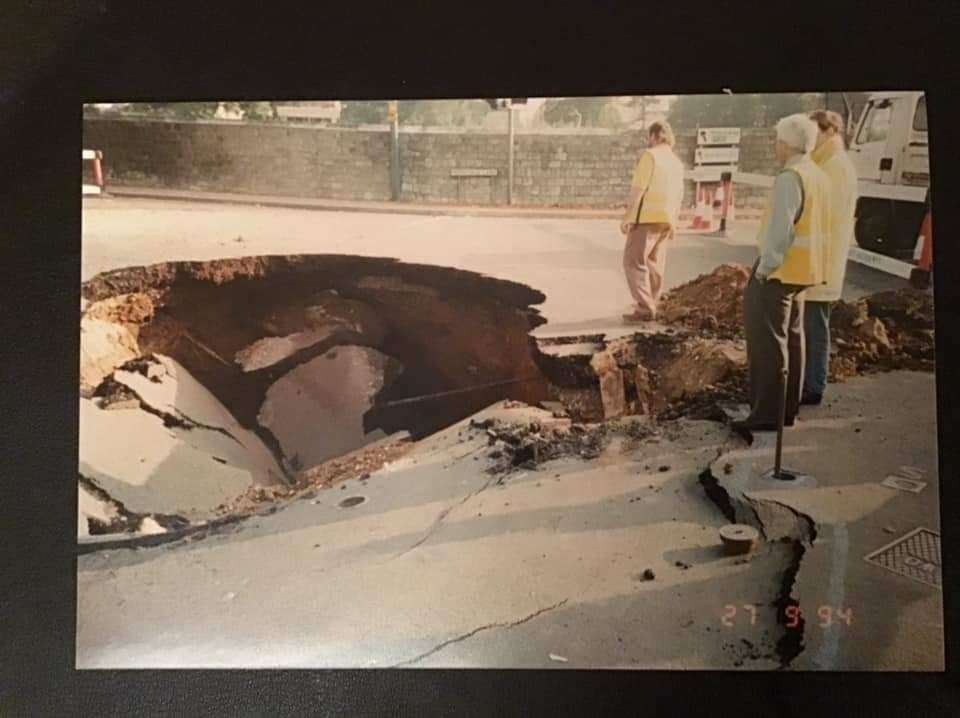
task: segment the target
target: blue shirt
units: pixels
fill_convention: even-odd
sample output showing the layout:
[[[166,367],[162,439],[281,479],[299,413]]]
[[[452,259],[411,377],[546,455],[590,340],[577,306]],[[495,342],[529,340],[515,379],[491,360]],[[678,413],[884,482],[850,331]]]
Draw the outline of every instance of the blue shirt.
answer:
[[[786,252],[795,240],[795,222],[803,205],[803,187],[799,176],[796,172],[782,171],[775,178],[772,195],[772,205],[768,222],[765,231],[765,248],[761,255],[756,272],[759,278],[764,279],[777,270],[783,263]],[[789,159],[785,164],[785,168],[791,167],[802,159],[802,154]]]

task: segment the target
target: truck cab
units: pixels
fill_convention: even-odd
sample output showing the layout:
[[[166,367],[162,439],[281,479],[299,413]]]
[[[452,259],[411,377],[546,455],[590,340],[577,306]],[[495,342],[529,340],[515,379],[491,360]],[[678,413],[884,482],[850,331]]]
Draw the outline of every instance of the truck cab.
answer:
[[[899,258],[907,258],[912,255],[924,210],[925,191],[930,184],[926,99],[923,92],[884,92],[872,94],[849,138],[850,156],[857,170],[860,190],[855,234],[857,242],[862,248]]]

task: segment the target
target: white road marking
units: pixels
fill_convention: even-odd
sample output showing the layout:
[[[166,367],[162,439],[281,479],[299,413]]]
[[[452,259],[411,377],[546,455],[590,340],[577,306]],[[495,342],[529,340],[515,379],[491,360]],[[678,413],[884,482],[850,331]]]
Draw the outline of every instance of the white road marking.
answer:
[[[833,610],[844,607],[846,566],[849,546],[849,539],[846,524],[840,523],[833,527],[833,546],[830,577],[827,595],[828,599],[828,604]],[[825,629],[826,634],[814,662],[821,669],[833,669],[836,664],[842,628],[837,624]]]

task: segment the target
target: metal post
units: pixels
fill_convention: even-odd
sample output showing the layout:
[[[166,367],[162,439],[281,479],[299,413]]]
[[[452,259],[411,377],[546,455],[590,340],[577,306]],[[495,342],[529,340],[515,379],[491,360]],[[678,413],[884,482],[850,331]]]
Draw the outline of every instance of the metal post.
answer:
[[[721,184],[723,191],[723,203],[722,205],[719,232],[725,237],[727,230],[727,221],[728,211],[731,201],[732,172],[722,172],[721,177]]]
[[[788,368],[783,368],[781,376],[781,383],[780,400],[777,423],[777,439],[773,477],[776,479],[781,479],[781,464],[783,437],[783,433],[785,421],[786,396],[788,380]]]
[[[391,199],[399,202],[401,194],[402,175],[400,164],[399,131],[398,106],[397,101],[390,101],[388,113],[391,127],[391,152],[390,167]]]
[[[515,131],[514,124],[514,110],[512,105],[508,105],[508,166],[507,189],[507,205],[513,204],[514,168],[514,145],[515,141],[514,136]]]

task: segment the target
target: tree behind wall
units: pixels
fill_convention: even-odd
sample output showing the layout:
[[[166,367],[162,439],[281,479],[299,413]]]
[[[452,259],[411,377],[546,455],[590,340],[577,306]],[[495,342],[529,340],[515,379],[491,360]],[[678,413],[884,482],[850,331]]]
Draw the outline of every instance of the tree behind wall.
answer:
[[[388,122],[388,101],[346,101],[343,105],[342,112],[339,120],[339,124],[350,126],[365,124],[382,124]]]
[[[610,97],[572,97],[548,99],[544,105],[542,114],[543,120],[549,126],[560,127],[564,126],[615,129],[623,125],[622,119]]]
[[[152,115],[166,118],[186,120],[212,118],[216,112],[219,102],[170,102],[168,103],[138,103],[131,105],[131,111],[140,114]]]
[[[690,129],[700,126],[761,127],[771,127],[782,117],[799,112],[808,112],[824,105],[824,93],[758,93],[733,95],[718,94],[710,95],[681,95],[672,105],[669,114],[669,121],[675,128]]]

